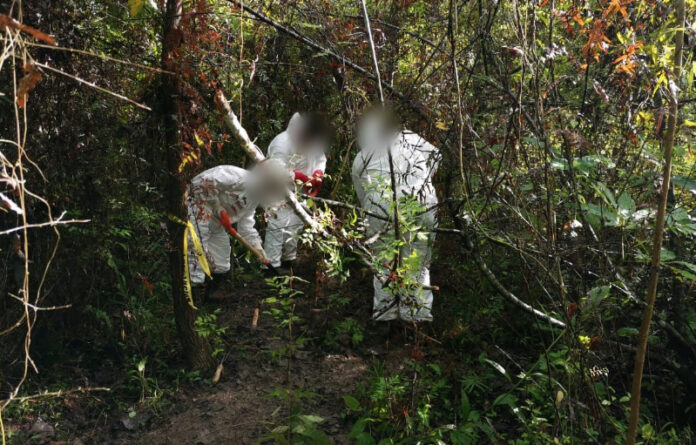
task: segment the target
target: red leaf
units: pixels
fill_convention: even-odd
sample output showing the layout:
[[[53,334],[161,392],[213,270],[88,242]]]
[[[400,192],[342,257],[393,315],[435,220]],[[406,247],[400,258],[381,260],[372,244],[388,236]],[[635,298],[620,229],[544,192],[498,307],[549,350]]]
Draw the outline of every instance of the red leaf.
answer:
[[[35,87],[42,78],[40,73],[32,63],[28,63],[23,66],[25,74],[20,81],[16,101],[17,104],[20,108],[25,106],[29,92],[35,88]]]
[[[139,273],[138,274],[143,284],[146,288],[151,297],[152,295],[153,297],[153,286],[145,276]]]
[[[574,302],[570,304],[567,313],[570,318],[576,311],[578,306],[576,302]]]
[[[8,28],[22,31],[31,35],[36,39],[52,45],[56,44],[55,40],[51,36],[36,29],[27,25],[22,24],[13,18],[8,16],[4,14],[0,14],[0,29],[5,30]]]
[[[593,336],[590,342],[589,348],[590,350],[594,350],[599,342],[600,338],[599,336]]]

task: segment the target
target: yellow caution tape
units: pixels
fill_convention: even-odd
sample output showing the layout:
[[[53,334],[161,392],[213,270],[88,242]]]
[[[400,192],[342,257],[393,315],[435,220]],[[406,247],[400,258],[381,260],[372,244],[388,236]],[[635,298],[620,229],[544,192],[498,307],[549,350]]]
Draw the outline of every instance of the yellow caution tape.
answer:
[[[186,227],[185,228],[183,238],[183,246],[184,274],[184,290],[189,306],[194,309],[197,309],[194,303],[192,292],[192,288],[190,280],[190,274],[188,262],[188,238],[190,234],[193,244],[195,253],[199,263],[205,274],[209,277],[211,277],[211,273],[204,250],[193,225],[190,221],[184,221],[170,214],[168,218]]]

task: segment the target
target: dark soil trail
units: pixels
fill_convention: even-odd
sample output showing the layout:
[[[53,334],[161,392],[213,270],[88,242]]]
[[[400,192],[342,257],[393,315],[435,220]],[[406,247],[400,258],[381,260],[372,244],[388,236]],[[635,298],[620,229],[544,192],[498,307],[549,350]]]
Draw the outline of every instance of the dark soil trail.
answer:
[[[410,352],[409,344],[386,348],[384,338],[374,334],[369,322],[372,294],[371,279],[360,276],[342,284],[325,282],[318,297],[314,284],[297,285],[305,294],[298,299],[296,313],[301,317],[295,330],[312,340],[298,350],[291,360],[288,382],[288,359],[274,357],[274,352],[286,346],[287,330],[279,327],[262,306],[257,329],[251,328],[254,311],[269,294],[269,289],[258,279],[237,289],[233,297],[221,304],[220,325],[228,327],[227,337],[228,351],[220,381],[215,385],[184,385],[173,397],[172,406],[148,422],[147,426],[137,431],[126,431],[122,428],[112,429],[109,435],[82,439],[84,443],[201,444],[253,444],[284,420],[285,404],[281,399],[268,396],[276,388],[300,389],[319,395],[301,402],[303,414],[317,415],[325,419],[319,426],[336,444],[348,444],[351,425],[344,418],[345,404],[342,396],[353,394],[366,379],[371,365],[376,358],[387,362],[389,368],[399,368]],[[339,338],[337,345],[329,347],[324,344],[325,332],[332,319],[339,320],[351,316],[363,325],[365,341],[354,351],[348,338]],[[338,293],[350,299],[350,303],[339,310],[327,309],[325,296]],[[316,276],[306,257],[296,273],[305,279]]]
[[[132,408],[137,415],[129,416],[122,400],[117,405],[114,393],[74,394],[65,398],[49,412],[32,411],[19,422],[6,422],[5,426],[15,437],[8,443],[30,443],[55,445],[124,444],[255,444],[275,427],[286,424],[287,404],[283,399],[269,395],[275,390],[284,389],[314,393],[313,397],[300,399],[301,413],[325,419],[318,426],[336,445],[353,443],[348,437],[354,420],[347,417],[344,396],[355,396],[361,384],[366,384],[372,368],[378,361],[388,372],[400,372],[410,358],[422,359],[425,349],[428,355],[445,353],[435,345],[415,347],[398,334],[396,340],[370,321],[373,291],[371,275],[363,269],[351,270],[351,277],[343,283],[328,279],[316,280],[316,260],[307,254],[301,261],[295,273],[309,282],[293,284],[303,294],[296,298],[295,314],[301,319],[294,324],[294,333],[307,339],[290,358],[278,352],[287,347],[288,330],[266,312],[270,308],[262,303],[264,299],[275,294],[262,277],[241,272],[232,281],[233,296],[221,303],[206,303],[205,310],[219,309],[218,324],[226,328],[224,369],[217,384],[202,382],[182,383],[174,393],[165,395],[163,401],[144,407],[134,402]],[[123,380],[114,381],[115,370],[105,368],[101,374],[85,373],[78,385],[123,387]],[[353,346],[349,334],[332,335],[329,343],[327,334],[337,323],[349,319],[355,320],[365,339]],[[261,308],[257,328],[251,328],[255,308]],[[174,349],[170,366],[182,366]],[[161,382],[171,389],[175,382]],[[209,382],[211,375],[201,375]],[[428,335],[435,335],[428,326]]]

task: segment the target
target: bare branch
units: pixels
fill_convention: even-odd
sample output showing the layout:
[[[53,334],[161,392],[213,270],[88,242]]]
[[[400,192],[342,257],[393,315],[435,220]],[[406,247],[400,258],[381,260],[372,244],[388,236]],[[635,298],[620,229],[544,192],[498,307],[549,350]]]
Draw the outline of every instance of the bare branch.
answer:
[[[140,108],[148,111],[152,111],[150,107],[135,101],[125,96],[110,90],[97,85],[93,82],[89,82],[74,75],[65,72],[59,69],[54,68],[48,65],[37,62],[34,62],[35,65],[69,78],[89,87],[117,98],[123,100],[136,106]]]
[[[471,252],[478,267],[484,274],[489,281],[501,295],[519,307],[539,318],[544,320],[557,327],[562,328],[566,327],[565,323],[538,310],[523,301],[501,283],[485,262],[476,248],[470,237],[462,230],[458,229],[437,229],[441,233],[448,233],[457,234],[463,239],[468,250]]]
[[[378,81],[377,77],[373,73],[353,62],[345,56],[325,47],[289,28],[279,23],[262,13],[253,9],[237,0],[226,0],[249,13],[258,20],[271,26],[311,48],[329,56],[364,76],[373,80]],[[428,118],[423,105],[415,102],[388,83],[384,82],[379,79],[380,86],[388,91],[423,117]]]
[[[91,221],[89,219],[83,220],[71,219],[73,220],[62,220],[62,218],[66,212],[63,212],[58,219],[45,222],[32,224],[28,223],[28,224],[16,227],[2,231],[0,231],[0,235],[5,235],[16,232],[25,230],[26,229],[35,228],[50,227],[60,225],[74,224],[79,223],[87,223]]]
[[[20,403],[32,400],[49,397],[58,397],[76,393],[99,392],[110,392],[112,388],[104,387],[77,387],[77,388],[66,390],[61,390],[50,392],[46,392],[20,397],[13,397],[0,401],[0,406],[5,407],[11,403],[16,402]]]

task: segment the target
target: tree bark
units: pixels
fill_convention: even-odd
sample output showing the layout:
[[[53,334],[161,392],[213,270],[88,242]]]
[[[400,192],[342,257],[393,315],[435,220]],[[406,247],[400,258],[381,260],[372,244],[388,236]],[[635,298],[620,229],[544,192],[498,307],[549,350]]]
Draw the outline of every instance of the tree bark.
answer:
[[[680,82],[682,62],[682,53],[684,37],[685,15],[685,0],[678,0],[676,6],[676,25],[674,61],[674,77],[669,86],[670,94],[670,100],[667,130],[664,137],[664,164],[663,177],[654,234],[649,287],[647,295],[647,302],[639,333],[638,340],[631,394],[631,406],[626,441],[626,445],[633,445],[635,442],[640,411],[640,405],[642,378],[651,321],[657,292],[666,209],[670,187],[672,160],[672,154],[676,132],[678,112],[678,86]]]
[[[181,99],[183,95],[182,82],[177,71],[177,59],[180,55],[183,36],[180,26],[183,9],[183,0],[167,0],[163,30],[162,67],[165,71],[172,72],[177,74],[163,74],[160,93],[160,112],[163,122],[168,174],[167,206],[169,214],[185,221],[188,220],[185,198],[186,180],[178,173],[178,166],[181,161],[180,152],[183,146],[181,126],[184,105]],[[171,220],[169,226],[172,249],[170,253],[170,265],[171,271],[173,308],[177,330],[187,364],[190,369],[207,371],[215,366],[212,355],[212,348],[209,342],[197,334],[194,328],[194,323],[197,317],[196,310],[188,304],[184,289],[184,268],[188,267],[184,258],[183,246],[184,226]]]

